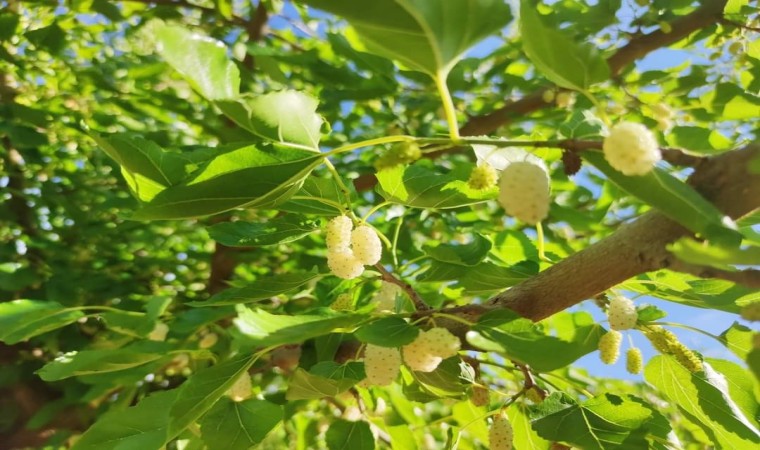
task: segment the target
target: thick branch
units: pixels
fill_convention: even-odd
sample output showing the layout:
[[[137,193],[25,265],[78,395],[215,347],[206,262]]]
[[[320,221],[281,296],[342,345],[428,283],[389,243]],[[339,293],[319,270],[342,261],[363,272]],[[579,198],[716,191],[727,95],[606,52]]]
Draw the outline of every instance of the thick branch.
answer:
[[[656,211],[651,211],[630,224],[624,225],[616,232],[599,242],[567,258],[532,278],[494,297],[489,303],[493,307],[507,307],[530,319],[537,321],[552,315],[640,274],[668,267],[672,256],[665,250],[668,244],[691,233],[685,228]],[[733,218],[740,217],[760,207],[760,175],[750,173],[747,168],[752,160],[760,157],[760,144],[752,144],[743,149],[725,153],[709,159],[699,166],[688,180],[698,191],[727,215]]]

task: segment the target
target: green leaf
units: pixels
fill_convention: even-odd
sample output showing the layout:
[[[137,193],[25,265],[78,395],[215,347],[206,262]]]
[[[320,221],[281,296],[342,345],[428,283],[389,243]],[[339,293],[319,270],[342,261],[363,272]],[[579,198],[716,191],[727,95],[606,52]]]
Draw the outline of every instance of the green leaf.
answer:
[[[223,43],[180,26],[159,24],[153,28],[159,54],[178,72],[203,96],[209,100],[217,100],[237,97],[239,93],[240,77],[238,67],[227,57],[227,51]]]
[[[290,401],[301,400],[321,399],[327,397],[333,397],[347,390],[359,381],[351,378],[341,379],[332,379],[310,373],[300,368],[298,368],[289,381],[286,395],[286,399]]]
[[[375,440],[368,424],[362,421],[352,422],[340,419],[332,423],[326,433],[325,438],[326,443],[329,450],[374,450],[375,446]]]
[[[722,269],[726,269],[733,270],[732,265],[760,265],[760,246],[731,247],[714,245],[704,242],[699,242],[691,238],[682,238],[674,243],[668,245],[667,249],[681,260],[688,263],[700,265],[707,265]]]
[[[316,112],[318,101],[314,98],[302,92],[288,90],[254,96],[245,96],[232,100],[217,101],[216,104],[224,114],[245,129],[263,138],[287,145],[293,144],[319,150],[320,132],[323,120]]]
[[[279,210],[301,214],[306,214],[326,216],[334,216],[344,213],[343,209],[336,208],[335,203],[341,205],[345,200],[343,194],[334,179],[330,178],[319,178],[315,176],[308,176],[304,182],[302,188],[294,195],[299,199],[292,199],[278,207]]]
[[[432,259],[446,263],[465,266],[475,266],[485,258],[492,246],[491,242],[486,238],[478,234],[474,234],[472,242],[458,245],[454,244],[424,245],[423,250]]]
[[[465,363],[458,356],[444,359],[435,370],[431,372],[414,372],[414,379],[423,386],[424,390],[436,397],[461,397],[471,385],[471,381],[474,377],[474,372],[471,366]]]
[[[359,328],[354,334],[360,341],[370,344],[386,347],[399,347],[411,343],[416,338],[419,333],[419,328],[409,324],[403,319],[399,317],[387,317],[372,322]]]
[[[46,365],[36,372],[44,381],[55,381],[75,376],[105,373],[120,371],[143,365],[156,360],[166,357],[171,345],[161,342],[146,341],[130,346],[115,349],[93,350],[87,350],[65,353]]]
[[[638,280],[634,280],[624,283],[625,289],[644,294],[653,294],[656,290],[656,296],[661,299],[700,308],[713,309],[739,314],[741,309],[740,304],[744,301],[749,301],[754,297],[758,297],[757,290],[739,285],[728,281],[715,279],[701,279],[688,275],[667,271],[658,271],[658,272],[641,275]]]
[[[513,442],[516,449],[547,450],[551,449],[551,442],[540,437],[532,427],[527,408],[523,402],[515,402],[507,409],[507,413],[514,432]]]
[[[217,401],[237,380],[240,376],[248,370],[255,361],[258,355],[245,355],[208,367],[197,372],[185,381],[178,390],[177,401],[171,405],[169,429],[172,436],[178,434],[212,407]]]
[[[522,0],[520,11],[520,26],[524,51],[539,71],[556,84],[561,87],[583,91],[596,83],[607,80],[610,75],[609,67],[605,59],[601,56],[593,45],[586,43],[576,43],[571,36],[553,27],[546,26],[536,8],[530,1]]]
[[[290,148],[270,147],[259,149],[251,145],[239,146],[235,145],[220,149],[220,154],[194,173],[182,183],[163,190],[132,215],[134,219],[145,220],[179,219],[217,214],[231,209],[243,207],[254,208],[269,208],[295,194],[303,180],[323,159],[322,155],[309,151]]]
[[[295,316],[281,315],[274,315],[260,309],[251,309],[239,306],[239,316],[233,321],[241,333],[254,340],[258,346],[267,346],[299,343],[308,339],[329,333],[338,328],[352,327],[366,320],[366,316],[357,314],[339,314],[325,313],[325,315],[299,315]]]
[[[646,381],[656,387],[665,397],[670,402],[689,415],[691,421],[698,425],[718,447],[729,449],[752,448],[760,437],[760,433],[752,423],[744,416],[725,391],[725,381],[709,367],[709,363],[705,362],[705,373],[692,374],[682,366],[672,356],[660,355],[651,359],[645,369],[644,374]]]
[[[256,247],[286,243],[297,240],[315,231],[318,227],[317,223],[302,216],[292,215],[288,215],[263,222],[254,222],[240,221],[219,223],[207,228],[210,238],[226,246],[237,247]]]
[[[474,346],[490,351],[497,351],[513,359],[529,365],[537,371],[546,372],[565,367],[579,358],[597,349],[599,339],[605,330],[588,313],[580,312],[569,314],[565,320],[571,322],[563,326],[564,331],[563,335],[554,336],[546,333],[542,326],[522,317],[511,311],[500,310],[486,313],[467,335],[467,340]]]
[[[109,311],[100,315],[110,330],[130,336],[141,338],[148,336],[156,325],[156,321],[145,314],[128,312],[129,311]]]
[[[708,154],[713,154],[721,150],[730,149],[734,144],[733,140],[728,139],[718,131],[712,129],[693,126],[676,126],[666,134],[665,138],[667,143],[672,146],[685,149],[696,152]]]
[[[313,280],[322,276],[322,275],[314,271],[313,272],[293,273],[288,273],[268,276],[258,279],[244,287],[232,288],[227,289],[205,301],[189,302],[188,305],[198,307],[204,307],[258,302],[264,300],[268,300],[275,296],[294,290]]]
[[[168,427],[170,406],[174,403],[178,396],[180,389],[174,389],[153,394],[143,399],[135,406],[122,410],[113,410],[106,413],[79,438],[72,446],[72,450],[112,450],[143,449],[162,448],[171,437],[168,432]]]
[[[260,443],[272,429],[276,427],[282,420],[284,416],[283,407],[264,400],[252,399],[236,402],[226,397],[222,397],[209,411],[200,422],[201,437],[209,450],[247,450]]]
[[[745,360],[754,347],[753,342],[753,337],[756,333],[751,329],[734,321],[734,323],[720,335],[720,341],[733,353],[743,360]]]
[[[0,15],[0,42],[6,41],[13,37],[15,34],[19,24],[19,16],[15,13],[8,11],[3,11]]]
[[[60,328],[76,321],[85,315],[76,308],[66,308],[56,302],[29,300],[15,300],[10,302],[0,303],[0,341],[10,345],[27,340],[35,336]]]
[[[454,287],[463,287],[468,294],[473,295],[486,295],[498,290],[513,286],[526,279],[538,273],[538,264],[532,261],[524,261],[509,267],[500,266],[488,262],[479,264],[468,269],[466,273],[461,274],[461,265],[460,272],[459,283]]]
[[[166,188],[179,184],[187,175],[187,170],[192,161],[187,157],[179,153],[166,151],[153,142],[138,136],[126,134],[115,134],[108,136],[91,135],[97,144],[113,159],[121,166],[122,173],[130,188],[137,198],[142,201],[149,201]]]
[[[727,386],[729,397],[741,410],[746,418],[750,419],[755,427],[758,423],[757,416],[759,409],[758,401],[755,396],[754,392],[755,386],[755,381],[752,375],[748,370],[737,364],[729,361],[719,359],[705,358],[711,368],[718,372],[718,377],[722,377],[725,381],[723,387],[724,394]]]
[[[566,442],[583,449],[592,450],[601,450],[617,448],[628,439],[631,434],[642,427],[652,416],[651,410],[625,397],[607,393],[590,399],[580,404],[568,402],[566,397],[561,400],[555,395],[549,396],[541,406],[546,410],[553,409],[551,413],[534,421],[532,426],[541,438],[551,441]]]
[[[642,305],[637,308],[638,321],[643,322],[653,322],[659,319],[666,317],[668,314],[657,307],[653,305]]]
[[[466,183],[471,167],[460,166],[452,171],[445,174],[431,168],[427,167],[427,162],[419,162],[409,166],[398,166],[381,171],[376,175],[379,183],[377,190],[386,200],[418,208],[434,208],[441,209],[454,208],[479,203],[494,197],[494,193],[487,191],[478,191],[470,189]]]
[[[426,73],[434,77],[439,73],[447,73],[470,47],[504,27],[512,19],[510,7],[501,0],[448,0],[444,1],[412,0],[377,0],[370,2],[358,2],[351,0],[305,0],[305,3],[343,17],[353,26],[368,51],[396,60],[408,68]]]
[[[663,214],[692,231],[706,237],[721,242],[739,243],[741,239],[741,235],[737,230],[732,220],[724,214],[687,184],[679,180],[662,169],[656,168],[646,175],[640,176],[626,176],[611,167],[606,161],[601,153],[589,152],[584,152],[583,157],[608,177],[610,181],[629,193],[659,210]]]
[[[309,373],[333,380],[337,380],[352,379],[358,382],[366,378],[363,362],[351,361],[344,364],[339,364],[333,361],[323,361],[312,366]]]
[[[51,24],[51,25],[26,32],[24,36],[38,48],[46,50],[51,54],[56,55],[62,52],[66,45],[66,34],[56,21]]]

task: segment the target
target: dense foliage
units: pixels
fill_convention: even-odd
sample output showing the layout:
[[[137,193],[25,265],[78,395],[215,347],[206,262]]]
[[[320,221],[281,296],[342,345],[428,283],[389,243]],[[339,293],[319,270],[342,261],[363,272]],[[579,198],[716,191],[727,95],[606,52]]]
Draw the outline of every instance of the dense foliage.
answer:
[[[226,0],[0,0],[0,448],[170,449],[508,449],[748,449],[760,443],[760,343],[751,321],[760,319],[760,65],[760,13],[751,1],[624,0],[592,1],[418,0],[260,0],[256,3]],[[665,302],[736,315],[719,337],[694,328],[687,317],[665,318]],[[730,360],[708,357],[689,347],[670,330],[681,328],[706,335],[733,354]],[[592,354],[635,375],[626,380],[578,367],[576,360]]]

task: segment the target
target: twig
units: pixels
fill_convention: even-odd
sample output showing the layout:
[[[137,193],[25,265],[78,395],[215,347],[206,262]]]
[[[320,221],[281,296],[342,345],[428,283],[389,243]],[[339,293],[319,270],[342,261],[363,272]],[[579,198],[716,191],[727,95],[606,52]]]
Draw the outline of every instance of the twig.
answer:
[[[712,267],[686,263],[675,258],[673,258],[668,261],[667,269],[675,271],[690,274],[702,278],[707,278],[722,279],[746,286],[751,288],[760,289],[760,270],[756,269],[747,269],[735,271],[724,270]]]
[[[747,30],[751,31],[760,32],[760,27],[755,27],[744,24],[740,22],[734,21],[729,19],[724,16],[720,19],[720,23],[734,26],[738,28]]]
[[[524,379],[524,386],[523,390],[526,392],[532,388],[535,390],[542,400],[546,398],[547,395],[545,390],[544,390],[535,383],[535,380],[529,366],[515,361],[512,361],[514,365],[520,369],[523,375]]]
[[[381,273],[381,278],[385,281],[396,285],[403,289],[411,299],[415,307],[418,312],[425,311],[432,311],[431,307],[425,303],[425,302],[414,289],[411,285],[401,280],[383,267],[381,263],[378,263],[373,266]]]

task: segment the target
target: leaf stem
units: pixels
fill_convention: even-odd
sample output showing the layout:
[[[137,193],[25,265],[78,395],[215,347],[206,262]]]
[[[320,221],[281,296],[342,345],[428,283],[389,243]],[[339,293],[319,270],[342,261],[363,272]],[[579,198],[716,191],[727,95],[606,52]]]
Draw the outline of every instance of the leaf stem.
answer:
[[[536,224],[537,236],[537,247],[539,259],[543,261],[547,261],[545,254],[545,241],[543,227],[540,221]]]
[[[361,219],[362,222],[366,222],[369,218],[369,217],[380,209],[386,206],[392,204],[388,201],[384,201],[376,205],[369,210]]]
[[[410,141],[416,140],[416,137],[405,135],[394,135],[392,136],[388,136],[366,140],[338,147],[330,151],[325,153],[325,156],[330,156],[354,150],[360,148],[388,143]]]
[[[460,141],[459,127],[457,122],[455,106],[446,82],[447,76],[447,72],[438,72],[434,78],[435,83],[441,97],[451,140],[457,143]]]
[[[351,210],[351,200],[350,191],[344,183],[340,175],[334,166],[328,158],[325,158],[324,160],[327,167],[329,171],[330,171],[343,194],[345,198],[346,204],[345,203],[346,209]]]

